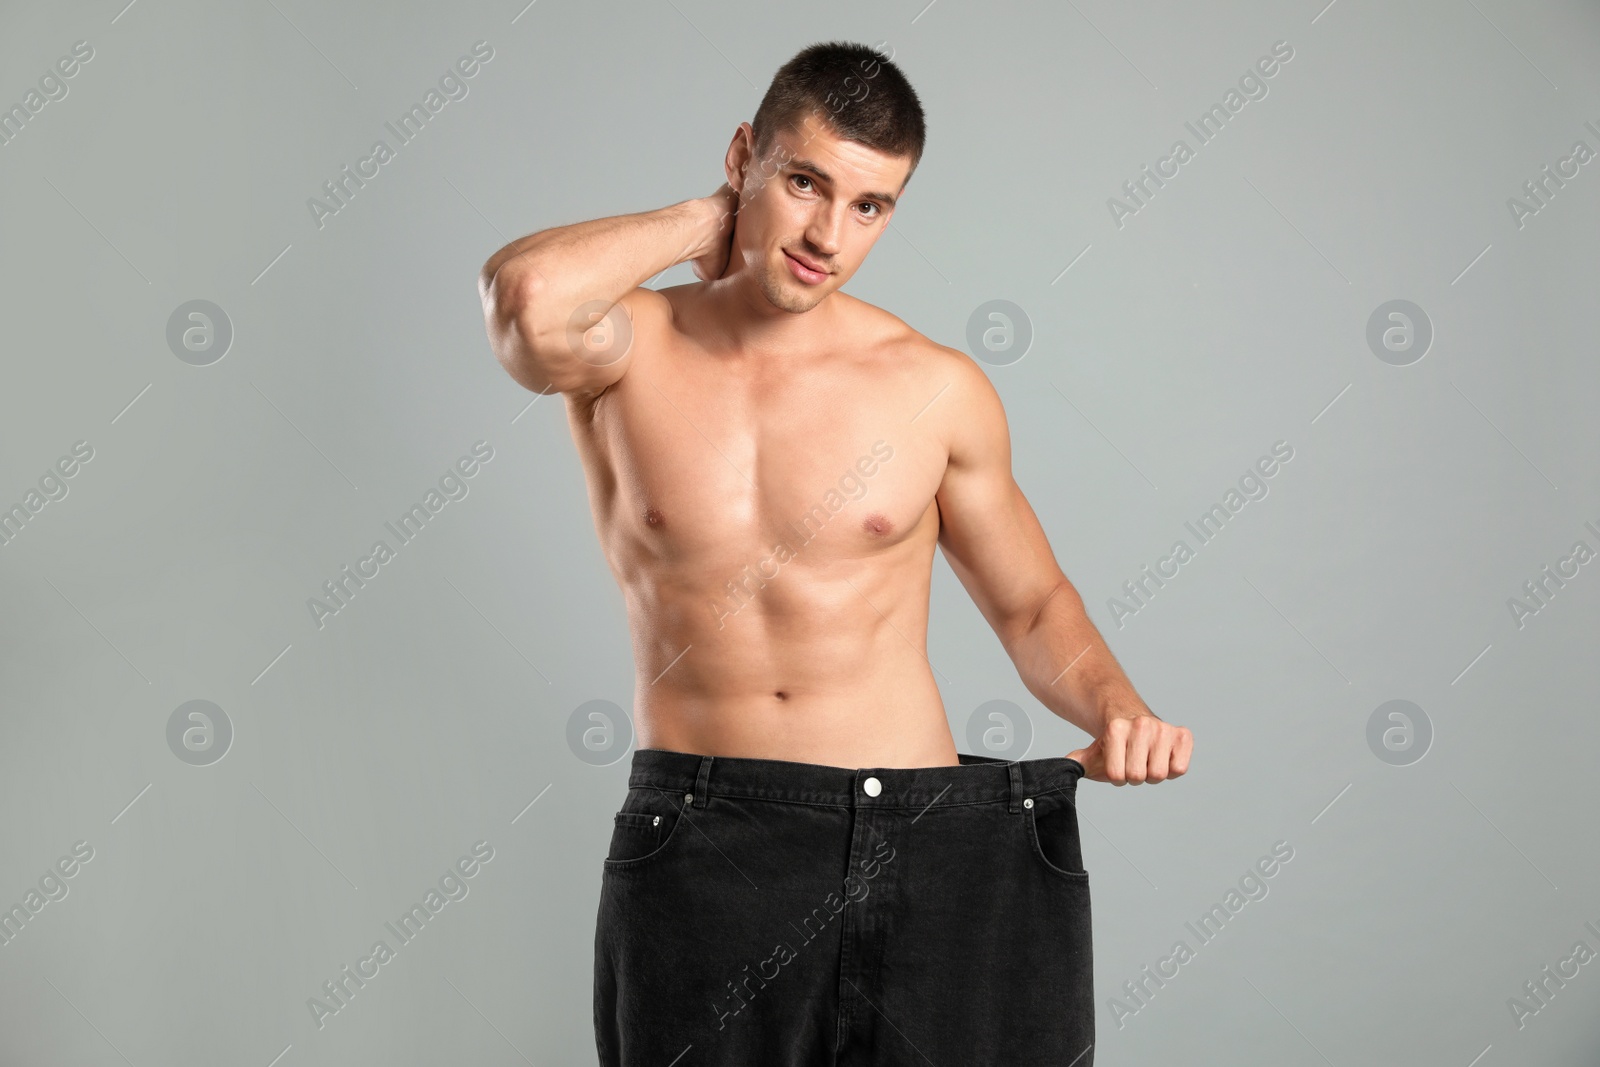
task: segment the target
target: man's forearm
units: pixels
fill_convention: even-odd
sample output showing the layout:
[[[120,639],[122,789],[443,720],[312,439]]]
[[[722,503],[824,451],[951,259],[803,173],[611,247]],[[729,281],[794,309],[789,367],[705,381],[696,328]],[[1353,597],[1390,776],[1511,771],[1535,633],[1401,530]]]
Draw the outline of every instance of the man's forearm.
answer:
[[[1063,581],[1042,605],[1029,627],[1013,640],[1008,651],[1027,689],[1053,712],[1095,737],[1102,735],[1108,715],[1148,710],[1092,621],[1087,617],[1081,597],[1070,583]]]
[[[547,229],[521,238],[498,251],[483,267],[482,281],[486,288],[491,284],[503,297],[536,293],[542,307],[536,312],[564,323],[574,310],[591,301],[603,301],[606,307],[663,270],[704,253],[710,240],[716,235],[718,219],[714,204],[695,198],[649,212],[615,216]]]

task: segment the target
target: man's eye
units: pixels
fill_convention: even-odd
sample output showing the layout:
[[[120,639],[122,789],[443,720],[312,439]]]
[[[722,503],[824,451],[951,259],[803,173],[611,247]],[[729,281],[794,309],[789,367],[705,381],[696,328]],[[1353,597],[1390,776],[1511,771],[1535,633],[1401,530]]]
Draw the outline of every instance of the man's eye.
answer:
[[[881,210],[877,204],[869,202],[862,205],[863,207],[872,208],[873,213],[867,217],[876,217],[876,214]]]
[[[812,182],[810,178],[804,175],[793,175],[791,181],[801,181],[809,183]]]

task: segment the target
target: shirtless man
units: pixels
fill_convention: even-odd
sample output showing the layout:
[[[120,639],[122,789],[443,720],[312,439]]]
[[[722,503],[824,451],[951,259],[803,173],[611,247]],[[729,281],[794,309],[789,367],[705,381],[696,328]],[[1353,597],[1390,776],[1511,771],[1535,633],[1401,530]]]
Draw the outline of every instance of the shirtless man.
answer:
[[[500,364],[525,389],[563,394],[603,549],[626,600],[636,666],[637,751],[605,864],[596,940],[595,1024],[601,1064],[911,1063],[1092,1064],[1093,1015],[1087,872],[1082,869],[1073,788],[1080,777],[1119,785],[1163,782],[1188,770],[1191,732],[1158,719],[1136,694],[1055,559],[1039,522],[1012,476],[1005,412],[986,374],[967,354],[927,339],[892,314],[840,292],[883,233],[922,153],[924,126],[918,98],[893,62],[862,46],[835,42],[806,48],[777,73],[753,121],[739,124],[724,158],[725,183],[709,198],[532,233],[495,253],[479,278],[489,338]],[[1038,701],[1094,738],[1069,756],[1011,762],[958,752],[925,650],[932,557],[937,543]],[[652,291],[641,283],[685,260],[702,281]]]

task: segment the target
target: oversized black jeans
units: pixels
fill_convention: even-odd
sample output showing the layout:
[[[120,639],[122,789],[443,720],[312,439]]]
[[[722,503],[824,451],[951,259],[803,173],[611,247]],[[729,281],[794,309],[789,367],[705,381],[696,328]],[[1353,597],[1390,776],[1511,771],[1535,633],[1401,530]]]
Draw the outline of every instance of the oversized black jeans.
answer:
[[[634,752],[627,792],[603,867],[594,956],[594,1023],[601,1067],[800,1067],[882,1065],[950,1067],[1092,1067],[1094,1030],[1089,879],[1082,862],[1074,793],[1085,768],[1064,756],[1011,762],[961,753],[959,767],[856,769],[777,760],[730,758],[645,749]]]

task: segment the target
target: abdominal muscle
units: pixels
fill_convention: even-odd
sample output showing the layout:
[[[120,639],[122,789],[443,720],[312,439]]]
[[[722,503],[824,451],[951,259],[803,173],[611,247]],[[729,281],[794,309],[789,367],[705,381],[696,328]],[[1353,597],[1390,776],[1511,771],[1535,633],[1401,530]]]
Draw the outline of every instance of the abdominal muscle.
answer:
[[[636,581],[626,590],[639,675],[634,696],[638,747],[731,757],[774,759],[854,768],[957,765],[957,752],[929,662],[920,651],[926,632],[929,560],[918,568],[914,544],[859,561],[830,561],[824,574],[795,559],[763,586],[753,577],[741,601],[710,581]]]
[[[626,602],[637,674],[634,707],[639,747],[730,757],[774,759],[854,768],[957,765],[957,752],[925,649],[932,561],[941,522],[935,498],[949,455],[933,419],[912,420],[947,381],[898,320],[886,325],[852,302],[835,339],[807,352],[761,355],[702,343],[640,304],[629,371],[596,398],[568,402],[569,424],[584,465],[597,534]]]

